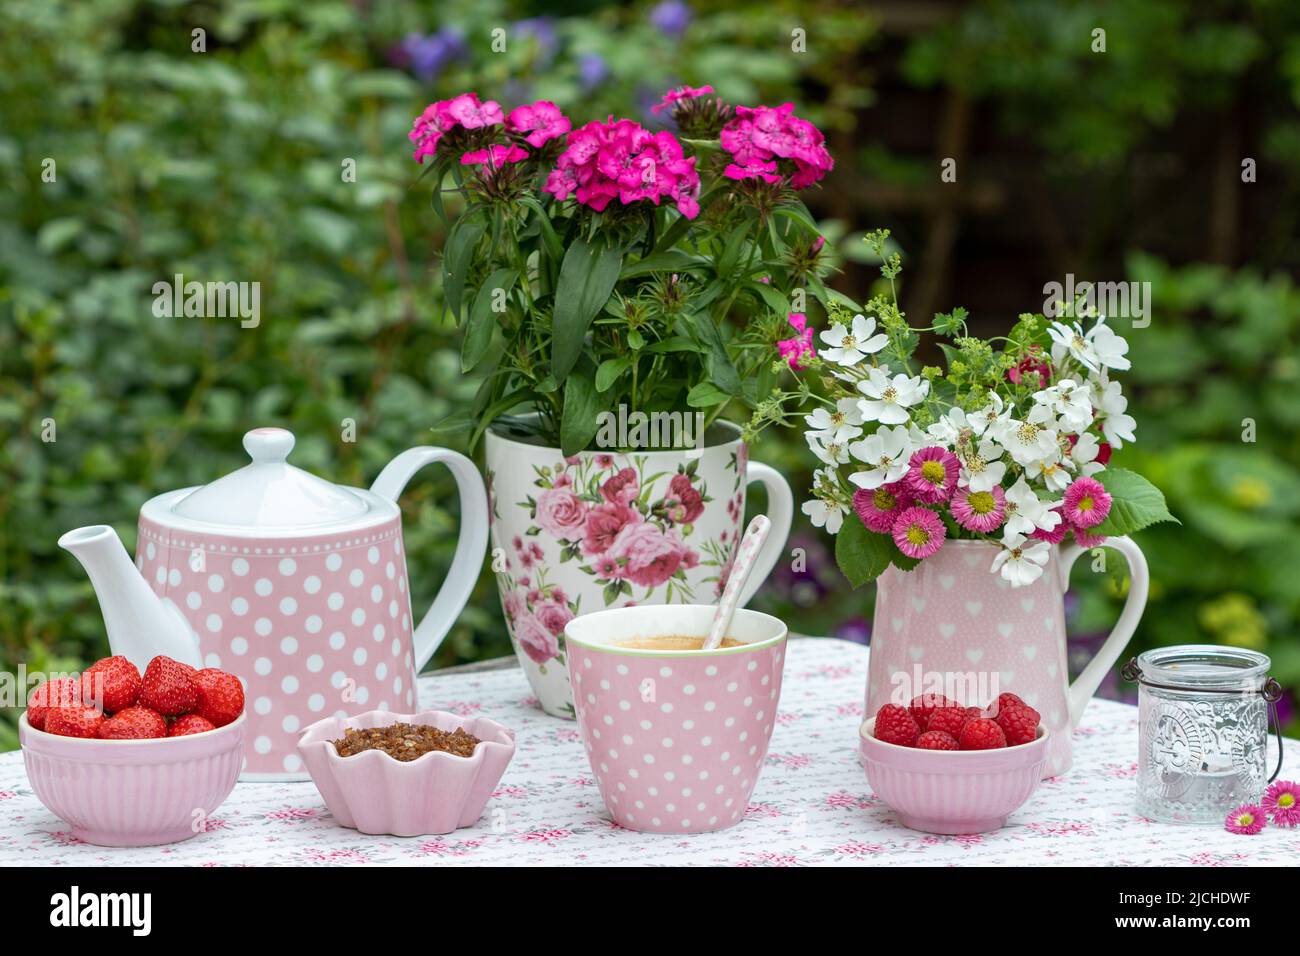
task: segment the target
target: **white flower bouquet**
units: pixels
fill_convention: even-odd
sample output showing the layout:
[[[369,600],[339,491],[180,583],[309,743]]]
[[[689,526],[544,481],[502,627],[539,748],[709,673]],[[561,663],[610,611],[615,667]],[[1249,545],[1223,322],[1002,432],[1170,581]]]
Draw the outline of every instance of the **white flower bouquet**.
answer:
[[[808,446],[823,464],[815,473],[813,499],[802,505],[813,524],[836,535],[836,560],[854,587],[873,579],[891,565],[907,571],[955,538],[986,540],[1000,545],[990,569],[1018,587],[1040,577],[1052,546],[1070,537],[1084,548],[1101,545],[1108,536],[1130,534],[1154,522],[1173,520],[1158,489],[1140,475],[1110,466],[1111,454],[1135,440],[1135,423],[1114,373],[1129,369],[1128,343],[1099,317],[1072,303],[1063,303],[1062,313],[1074,321],[1051,321],[1038,314],[1022,314],[1008,336],[986,340],[967,335],[965,309],[937,315],[931,329],[909,327],[893,295],[875,297],[859,315],[837,308],[810,368],[823,371],[827,394],[812,397],[823,404],[805,417]],[[917,367],[913,356],[923,333],[939,335],[947,368]],[[883,260],[882,273],[892,288],[901,268],[898,255],[883,255],[888,232],[880,231],[867,237]]]

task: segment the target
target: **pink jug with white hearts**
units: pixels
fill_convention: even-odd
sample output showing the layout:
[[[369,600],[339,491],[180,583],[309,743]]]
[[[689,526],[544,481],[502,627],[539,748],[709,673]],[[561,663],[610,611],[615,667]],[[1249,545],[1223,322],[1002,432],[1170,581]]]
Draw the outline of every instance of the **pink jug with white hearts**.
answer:
[[[1071,566],[1086,551],[1075,544],[1054,546],[1042,575],[1032,583],[1016,588],[990,569],[999,547],[983,541],[953,540],[907,573],[891,567],[878,579],[865,706],[869,717],[885,703],[905,703],[918,693],[942,692],[966,706],[986,706],[1001,692],[1014,692],[1042,714],[1042,723],[1051,730],[1045,776],[1062,774],[1071,764],[1071,735],[1094,692],[1129,642],[1143,613],[1148,590],[1147,564],[1141,550],[1127,537],[1108,538],[1104,547],[1117,549],[1128,562],[1132,582],[1117,624],[1090,663],[1072,684],[1068,682],[1064,604]]]
[[[245,686],[248,746],[243,779],[308,779],[295,749],[300,729],[323,717],[378,709],[410,712],[416,708],[415,678],[452,626],[477,580],[488,534],[486,491],[475,467],[468,458],[446,449],[418,446],[400,454],[384,468],[369,490],[335,485],[286,463],[295,436],[280,428],[258,428],[243,437],[252,463],[207,485],[163,493],[141,508],[135,566],[111,527],[99,524],[66,533],[58,542],[81,561],[98,595],[113,654],[125,656],[142,669],[154,655],[163,654],[196,667],[218,667],[237,675]],[[461,526],[452,566],[434,602],[419,622],[413,621],[397,497],[416,470],[436,461],[449,467],[460,494]]]

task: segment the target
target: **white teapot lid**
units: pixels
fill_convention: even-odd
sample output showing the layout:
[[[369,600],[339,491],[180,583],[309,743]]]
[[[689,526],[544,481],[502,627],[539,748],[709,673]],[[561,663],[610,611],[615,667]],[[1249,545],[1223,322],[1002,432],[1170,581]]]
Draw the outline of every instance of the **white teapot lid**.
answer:
[[[295,436],[286,429],[265,427],[251,430],[244,435],[243,445],[252,460],[250,464],[186,494],[170,508],[172,514],[189,521],[248,529],[263,527],[288,528],[334,525],[356,519],[370,510],[370,504],[354,490],[334,484],[287,463],[287,458],[295,444]]]

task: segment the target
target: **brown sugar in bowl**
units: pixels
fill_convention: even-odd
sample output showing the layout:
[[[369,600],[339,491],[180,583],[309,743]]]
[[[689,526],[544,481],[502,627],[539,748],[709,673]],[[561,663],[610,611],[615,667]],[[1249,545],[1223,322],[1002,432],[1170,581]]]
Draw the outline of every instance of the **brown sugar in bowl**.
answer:
[[[329,717],[306,727],[296,748],[330,812],[341,825],[364,833],[403,836],[442,834],[476,823],[515,753],[514,733],[497,722],[484,717],[468,718],[439,710],[402,715],[386,711],[373,711],[349,717]],[[341,755],[334,741],[346,739],[348,730],[372,730],[398,724],[432,727],[452,735],[458,730],[479,740],[468,756],[431,748],[409,761],[395,758],[380,747],[363,748],[348,756]]]

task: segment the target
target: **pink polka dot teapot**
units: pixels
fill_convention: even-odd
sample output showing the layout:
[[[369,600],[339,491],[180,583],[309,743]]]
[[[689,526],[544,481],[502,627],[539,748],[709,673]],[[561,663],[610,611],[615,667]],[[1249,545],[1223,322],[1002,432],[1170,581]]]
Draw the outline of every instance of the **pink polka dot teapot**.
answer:
[[[221,667],[244,681],[249,728],[243,779],[308,779],[295,749],[300,729],[327,715],[345,716],[369,710],[413,711],[416,703],[415,677],[447,634],[475,585],[488,538],[487,499],[478,471],[467,457],[439,447],[416,447],[401,453],[384,468],[369,490],[333,484],[287,463],[295,436],[281,428],[255,428],[243,437],[252,463],[207,485],[163,493],[142,505],[135,567],[113,529],[103,524],[70,531],[58,541],[83,564],[97,593],[113,653],[125,656],[142,669],[153,656],[163,654],[196,667]],[[452,566],[429,610],[417,624],[413,622],[397,498],[416,471],[434,461],[448,466],[458,486],[462,522]]]

